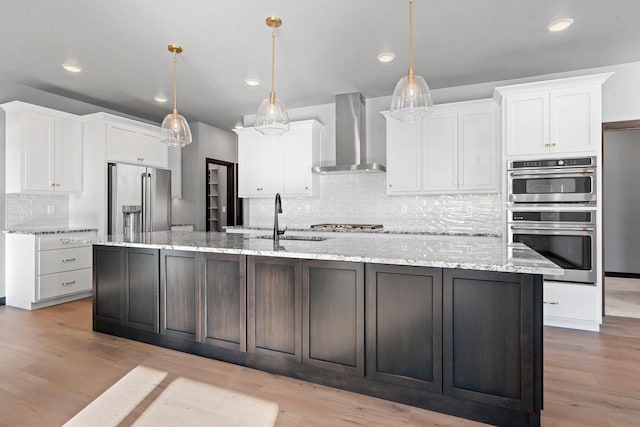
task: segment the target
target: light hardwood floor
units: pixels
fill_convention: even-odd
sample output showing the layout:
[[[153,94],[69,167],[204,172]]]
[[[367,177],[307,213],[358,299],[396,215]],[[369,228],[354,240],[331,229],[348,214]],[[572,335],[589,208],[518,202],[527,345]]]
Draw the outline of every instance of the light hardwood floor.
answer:
[[[0,426],[60,426],[135,367],[140,365],[168,372],[168,378],[125,419],[121,426],[131,425],[173,379],[184,377],[277,403],[280,409],[277,426],[455,426],[480,425],[473,422],[374,398],[318,385],[97,333],[91,332],[91,301],[87,299],[32,312],[0,306]],[[600,334],[545,327],[543,426],[640,426],[640,319],[607,317]]]

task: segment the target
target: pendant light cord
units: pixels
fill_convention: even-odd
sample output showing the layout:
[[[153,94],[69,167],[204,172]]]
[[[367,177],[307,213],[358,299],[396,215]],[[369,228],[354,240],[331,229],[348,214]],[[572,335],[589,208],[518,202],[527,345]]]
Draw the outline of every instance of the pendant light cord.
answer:
[[[276,33],[275,35],[276,28],[274,25],[272,28],[272,77],[271,82],[272,84],[270,96],[270,102],[271,104],[275,104],[275,41]]]
[[[173,111],[174,117],[177,116],[177,54],[173,52],[174,72],[173,80],[174,98],[174,107]]]
[[[413,18],[413,7],[412,9],[413,4],[413,0],[409,0],[409,30],[410,34],[409,41],[410,48],[409,69],[409,76],[412,76],[414,74],[413,67],[413,24],[412,26]]]

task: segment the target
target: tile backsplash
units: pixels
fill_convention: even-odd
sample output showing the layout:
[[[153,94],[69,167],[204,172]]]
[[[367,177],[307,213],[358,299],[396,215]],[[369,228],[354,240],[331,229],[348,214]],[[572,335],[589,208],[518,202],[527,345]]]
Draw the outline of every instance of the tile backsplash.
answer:
[[[305,198],[283,198],[283,212],[280,216],[281,227],[287,226],[305,228],[318,223],[361,223],[382,224],[389,230],[418,231],[444,233],[479,233],[502,234],[502,219],[501,198],[500,194],[459,194],[420,196],[387,196],[385,191],[386,181],[384,174],[346,174],[320,176],[320,196]],[[274,204],[273,199],[251,199],[249,203],[249,226],[273,226]]]
[[[24,229],[49,227],[53,228],[64,227],[68,227],[69,223],[69,199],[67,195],[40,195],[18,194],[6,194],[6,228],[11,229]]]

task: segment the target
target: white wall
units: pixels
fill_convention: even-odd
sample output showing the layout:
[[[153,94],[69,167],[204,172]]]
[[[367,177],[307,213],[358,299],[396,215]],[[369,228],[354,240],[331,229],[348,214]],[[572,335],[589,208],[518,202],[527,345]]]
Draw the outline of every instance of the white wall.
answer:
[[[206,157],[233,163],[237,163],[237,143],[236,135],[232,132],[220,129],[201,122],[191,123],[193,142],[182,149],[182,199],[173,199],[172,204],[172,223],[183,224],[194,224],[194,230],[201,231],[206,230],[206,192],[205,171]]]

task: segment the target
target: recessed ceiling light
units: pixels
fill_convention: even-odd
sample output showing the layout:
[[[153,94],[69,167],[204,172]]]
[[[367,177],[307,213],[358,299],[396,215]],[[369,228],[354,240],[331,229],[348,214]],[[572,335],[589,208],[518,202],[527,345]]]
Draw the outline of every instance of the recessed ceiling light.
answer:
[[[249,86],[254,87],[258,86],[260,84],[260,80],[256,79],[245,79],[245,84]]]
[[[377,59],[379,62],[386,63],[393,61],[395,58],[395,54],[393,53],[387,52],[389,53],[382,53],[377,56]]]
[[[75,65],[66,63],[61,66],[67,71],[74,73],[78,73],[82,71],[82,67]]]
[[[563,31],[567,29],[573,24],[574,20],[571,18],[563,18],[552,22],[547,26],[547,30],[551,32],[558,32]]]
[[[156,95],[158,96],[154,96],[154,100],[157,102],[161,103],[165,103],[167,102],[167,98],[166,97],[161,95]]]

